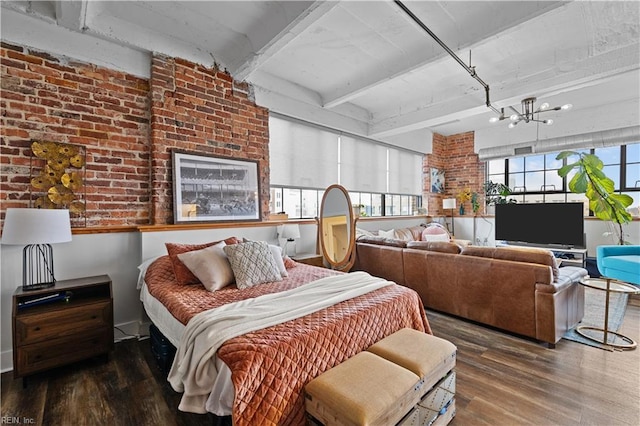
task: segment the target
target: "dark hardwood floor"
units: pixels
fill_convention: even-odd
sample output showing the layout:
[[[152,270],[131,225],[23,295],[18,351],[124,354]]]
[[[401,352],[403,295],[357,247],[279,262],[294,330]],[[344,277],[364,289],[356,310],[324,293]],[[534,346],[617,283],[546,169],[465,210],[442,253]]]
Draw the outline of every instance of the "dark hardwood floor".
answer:
[[[639,425],[640,421],[640,350],[610,352],[562,339],[553,350],[537,343],[434,312],[427,312],[434,334],[452,341],[458,347],[457,370],[457,414],[451,425]],[[21,380],[13,380],[11,371],[1,375],[1,408],[2,424],[12,423],[40,425],[214,425],[214,416],[183,413],[177,410],[180,395],[173,391],[155,365],[147,340],[130,340],[116,344],[108,360],[95,359],[33,376],[24,390]],[[634,298],[630,302],[621,331],[636,340],[640,339],[640,299]]]

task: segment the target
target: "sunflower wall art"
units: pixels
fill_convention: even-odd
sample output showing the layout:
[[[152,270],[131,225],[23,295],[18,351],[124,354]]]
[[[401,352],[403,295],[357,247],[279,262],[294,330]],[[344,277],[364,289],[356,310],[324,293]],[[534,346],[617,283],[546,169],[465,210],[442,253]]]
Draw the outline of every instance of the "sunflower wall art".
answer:
[[[31,192],[31,198],[32,206],[38,208],[55,209],[64,208],[69,210],[72,219],[80,219],[85,217],[85,193],[84,188],[86,155],[86,151],[84,147],[65,143],[36,141],[32,143],[31,148],[32,152],[30,172]]]

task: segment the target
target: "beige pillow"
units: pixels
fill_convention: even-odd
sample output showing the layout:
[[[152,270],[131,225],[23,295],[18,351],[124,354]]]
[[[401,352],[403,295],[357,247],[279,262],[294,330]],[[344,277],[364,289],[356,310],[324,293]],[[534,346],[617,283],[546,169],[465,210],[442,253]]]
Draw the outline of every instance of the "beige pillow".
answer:
[[[224,241],[203,249],[183,253],[176,255],[179,259],[201,282],[207,290],[212,291],[221,289],[234,282],[234,275],[231,266],[223,249],[226,245]]]
[[[267,243],[262,241],[249,241],[243,243],[225,246],[223,249],[228,258],[235,277],[237,287],[240,289],[248,288],[261,283],[277,281],[281,281],[282,277],[278,270],[273,254]]]

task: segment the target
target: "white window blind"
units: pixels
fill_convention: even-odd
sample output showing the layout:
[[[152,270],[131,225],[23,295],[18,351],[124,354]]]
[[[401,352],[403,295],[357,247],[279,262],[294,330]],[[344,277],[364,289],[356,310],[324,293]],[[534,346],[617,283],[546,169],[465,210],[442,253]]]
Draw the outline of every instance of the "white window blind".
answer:
[[[422,155],[395,149],[389,148],[389,193],[404,194],[421,195],[422,191]]]
[[[348,136],[342,135],[340,146],[340,183],[350,191],[371,192],[386,193],[386,167],[387,147],[360,139]]]
[[[316,188],[324,188],[338,181],[338,134],[315,127],[271,116],[269,120],[270,142],[270,184],[275,185]]]

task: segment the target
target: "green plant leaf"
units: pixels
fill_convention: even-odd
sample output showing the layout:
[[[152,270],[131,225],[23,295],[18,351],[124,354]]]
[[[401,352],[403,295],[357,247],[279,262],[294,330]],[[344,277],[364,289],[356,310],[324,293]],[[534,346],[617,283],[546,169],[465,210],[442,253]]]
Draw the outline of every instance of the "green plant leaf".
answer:
[[[595,169],[600,170],[602,169],[604,165],[602,161],[596,155],[592,154],[586,154],[581,157],[581,159],[584,166],[585,167],[587,167]]]
[[[594,173],[596,175],[594,179],[592,176],[592,185],[596,188],[601,195],[603,193],[610,194],[614,193],[615,188],[615,184],[612,180],[602,173],[598,174]]]
[[[569,188],[572,192],[577,193],[586,193],[588,186],[588,178],[586,173],[582,173],[578,172],[573,177],[569,183]]]
[[[568,174],[578,163],[570,163],[572,164],[568,164],[562,167],[558,170],[558,175],[563,178],[565,178]]]
[[[562,151],[557,155],[556,160],[561,160],[573,155],[580,155],[576,152],[572,151]]]

